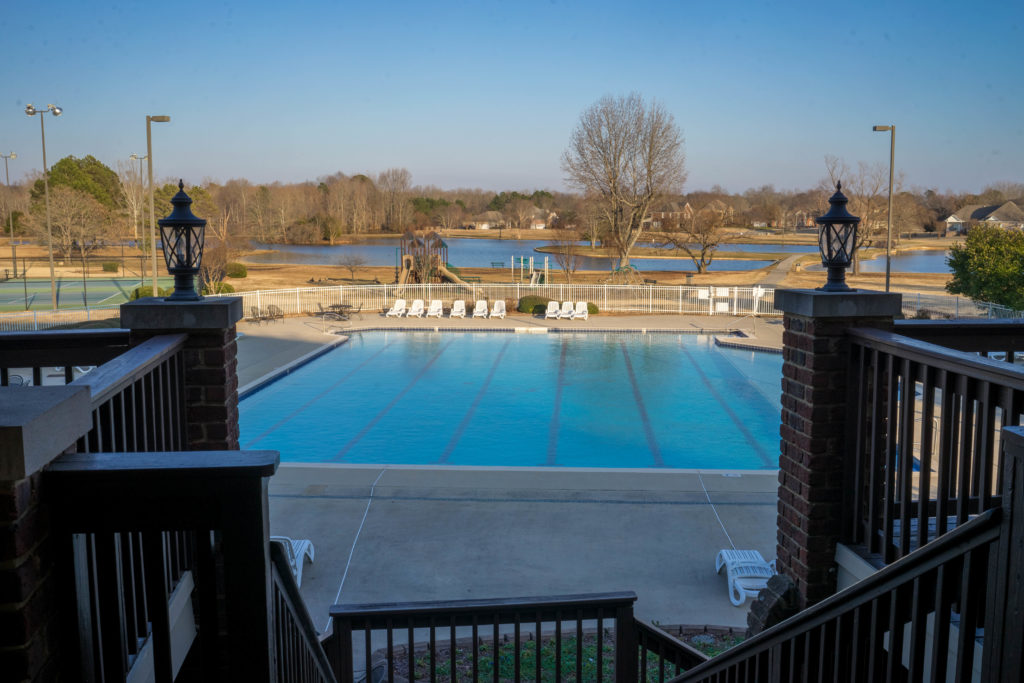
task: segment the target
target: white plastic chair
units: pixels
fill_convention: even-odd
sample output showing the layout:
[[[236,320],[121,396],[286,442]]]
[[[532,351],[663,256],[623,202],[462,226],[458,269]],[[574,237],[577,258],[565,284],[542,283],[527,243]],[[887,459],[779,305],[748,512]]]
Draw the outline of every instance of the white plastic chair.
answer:
[[[422,318],[424,314],[424,301],[420,299],[413,300],[413,303],[405,317],[418,317]]]
[[[562,305],[557,317],[560,319],[571,319],[574,308],[573,306],[573,302],[567,301],[562,303]]]
[[[315,550],[312,542],[307,539],[293,539],[283,536],[271,536],[270,540],[281,544],[284,548],[288,561],[296,580],[296,584],[301,586],[302,571],[305,557],[308,557],[311,564],[314,560],[314,556]]]
[[[719,573],[724,565],[727,570],[729,598],[732,604],[736,606],[741,606],[747,597],[757,597],[759,591],[765,588],[769,579],[775,575],[774,563],[770,564],[764,560],[763,556],[756,550],[736,550],[722,549],[716,557],[716,572]]]
[[[559,302],[553,300],[548,302],[547,308],[545,314],[545,319],[549,318],[553,318],[557,319],[559,316],[560,307],[559,309]]]
[[[575,308],[570,317],[572,320],[579,319],[589,320],[589,314],[587,302],[577,302]]]
[[[441,300],[431,300],[428,310],[426,314],[427,317],[432,317],[443,318],[443,309]]]
[[[486,300],[477,300],[474,306],[473,314],[473,318],[481,317],[486,319],[488,316],[488,309]]]
[[[406,314],[406,300],[397,298],[394,304],[386,314],[386,317],[401,317]]]
[[[464,300],[456,300],[454,302],[448,318],[465,318],[466,312],[466,306]]]
[[[504,300],[500,299],[494,302],[490,316],[492,318],[499,318],[504,319],[506,315],[506,309]]]

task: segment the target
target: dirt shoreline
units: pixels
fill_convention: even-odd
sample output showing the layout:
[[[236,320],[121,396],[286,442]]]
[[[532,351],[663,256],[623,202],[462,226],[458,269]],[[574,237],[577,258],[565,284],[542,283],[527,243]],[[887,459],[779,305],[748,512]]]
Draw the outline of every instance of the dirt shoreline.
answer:
[[[353,278],[347,268],[334,265],[284,264],[250,263],[243,254],[238,260],[246,264],[248,272],[247,278],[226,280],[239,291],[351,284],[385,284],[395,282],[394,266],[363,266],[356,269]],[[701,274],[682,271],[645,270],[643,276],[659,285],[717,285],[752,286],[762,281],[776,264],[759,269],[746,271],[716,271],[712,262],[712,272]],[[951,275],[894,272],[891,276],[892,290],[942,293]],[[49,270],[45,249],[37,245],[18,245],[17,250],[19,271],[24,260],[28,262],[30,278],[49,278]],[[790,271],[778,286],[786,288],[819,287],[825,276],[820,272],[805,271],[798,266]],[[89,276],[93,278],[122,277],[121,273],[114,274],[103,271],[100,264],[103,260],[120,261],[122,254],[120,247],[99,250],[90,255]],[[509,282],[508,269],[460,267],[462,275],[478,279],[482,282]],[[884,273],[848,274],[850,285],[859,288],[884,289]],[[954,239],[903,240],[897,251],[948,248]],[[58,277],[82,278],[82,266],[80,261],[61,262],[58,258],[54,269]],[[571,278],[571,283],[582,284],[603,283],[609,272],[603,271],[577,271]],[[126,249],[124,253],[128,277],[139,277],[140,252]],[[790,243],[813,243],[813,235],[771,235],[763,238],[775,243],[783,243],[783,237]],[[6,238],[0,244],[0,275],[10,267],[9,248]],[[565,275],[556,265],[550,271],[553,284],[566,283]],[[531,237],[551,239],[553,231],[522,231]],[[454,237],[470,231],[448,231],[445,236]],[[158,265],[162,277],[166,275],[161,256]],[[738,239],[728,244],[755,243]],[[464,236],[495,238],[493,234]],[[814,262],[814,255],[808,254],[807,261]],[[267,252],[264,248],[245,253]],[[505,236],[515,231],[504,230]]]

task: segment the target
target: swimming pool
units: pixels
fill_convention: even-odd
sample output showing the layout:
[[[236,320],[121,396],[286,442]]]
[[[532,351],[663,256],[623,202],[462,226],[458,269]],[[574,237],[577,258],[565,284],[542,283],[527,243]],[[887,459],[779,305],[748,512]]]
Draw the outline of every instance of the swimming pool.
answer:
[[[241,445],[247,449],[276,449],[285,462],[648,468],[765,469],[778,467],[781,355],[716,346],[711,335],[666,333],[553,333],[545,334],[425,332],[356,332],[348,342],[248,396],[240,404]]]

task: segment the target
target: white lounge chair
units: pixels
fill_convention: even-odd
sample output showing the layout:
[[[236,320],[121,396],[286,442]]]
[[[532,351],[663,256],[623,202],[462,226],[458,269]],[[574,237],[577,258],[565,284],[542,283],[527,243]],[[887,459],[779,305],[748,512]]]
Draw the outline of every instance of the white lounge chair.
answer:
[[[573,303],[574,302],[568,301],[562,303],[561,309],[559,312],[557,317],[560,319],[571,319],[574,310]]]
[[[775,574],[774,563],[770,564],[764,560],[763,556],[756,550],[736,550],[722,549],[716,557],[716,572],[720,573],[722,566],[726,566],[727,570],[729,597],[732,604],[736,606],[741,606],[747,597],[756,597],[759,591],[765,588],[769,579]]]
[[[426,314],[427,317],[435,317],[439,318],[443,317],[443,309],[441,300],[431,300],[428,310]]]
[[[587,302],[577,302],[575,308],[570,317],[572,320],[579,319],[589,320],[589,314]]]
[[[424,301],[420,299],[413,300],[413,303],[405,317],[418,317],[422,318],[424,314]]]
[[[559,302],[553,300],[548,302],[547,308],[545,314],[545,319],[550,318],[558,318],[560,309],[559,306]]]
[[[283,536],[271,536],[270,541],[279,543],[283,546],[291,568],[296,580],[296,584],[301,586],[301,580],[304,558],[308,557],[311,564],[314,560],[314,556],[315,550],[312,542],[307,539],[293,539]]]
[[[492,318],[499,318],[504,319],[506,315],[506,309],[504,300],[500,299],[494,302],[490,316]]]
[[[406,314],[406,300],[397,298],[394,304],[386,314],[386,317],[401,317]]]
[[[466,306],[464,300],[456,300],[454,302],[448,318],[465,318],[466,312]]]
[[[473,314],[473,318],[479,317],[484,318],[488,318],[488,309],[486,300],[477,300],[474,306]]]

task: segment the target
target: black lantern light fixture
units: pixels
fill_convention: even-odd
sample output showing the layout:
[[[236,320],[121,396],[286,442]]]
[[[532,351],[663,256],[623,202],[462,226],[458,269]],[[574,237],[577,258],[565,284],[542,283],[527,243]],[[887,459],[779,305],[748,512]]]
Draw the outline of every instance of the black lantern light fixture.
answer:
[[[173,207],[171,214],[157,222],[160,228],[163,253],[168,271],[175,277],[174,292],[166,301],[194,301],[202,298],[195,290],[194,279],[200,268],[204,243],[206,220],[196,217],[191,211],[192,199],[183,191],[183,181],[179,180],[179,191],[171,200]]]
[[[859,217],[851,215],[846,208],[848,200],[841,192],[841,183],[837,182],[836,191],[829,199],[830,209],[826,214],[815,219],[819,227],[819,250],[823,265],[827,270],[827,283],[818,290],[836,292],[845,292],[854,291],[845,283],[845,271],[851,264],[856,242],[856,231],[860,221]]]

